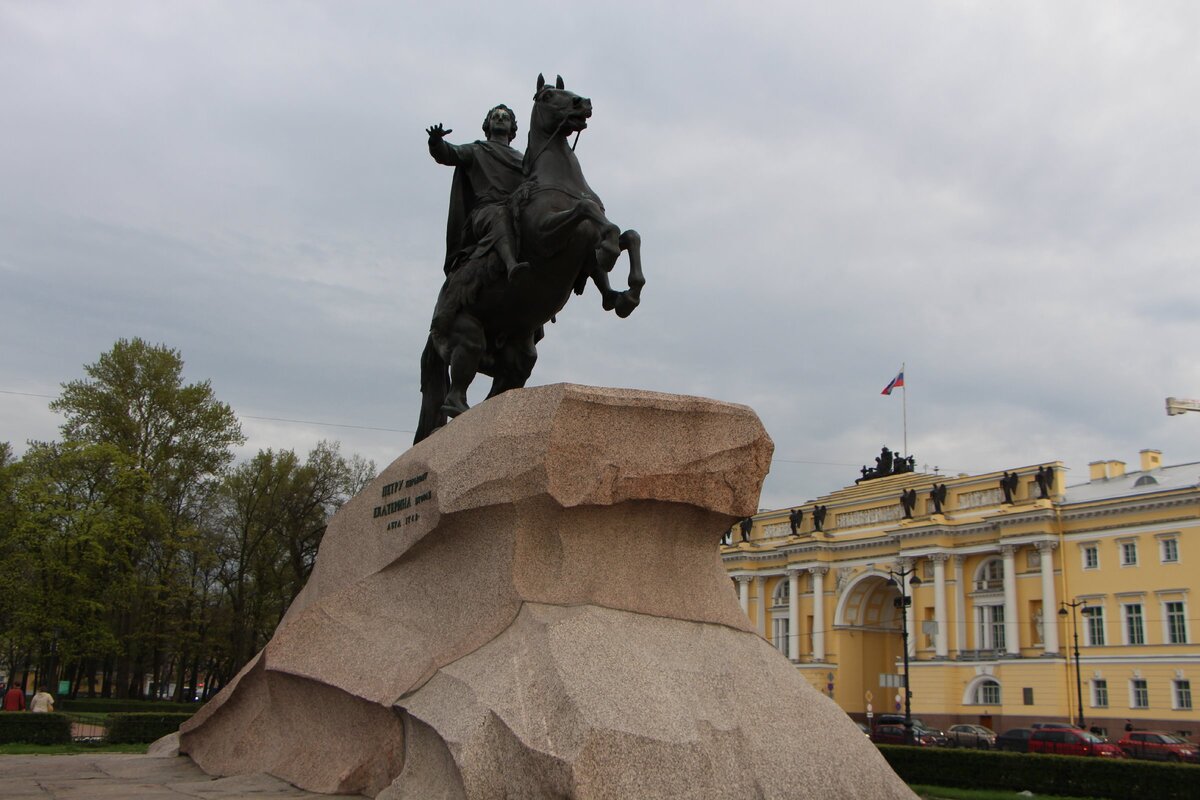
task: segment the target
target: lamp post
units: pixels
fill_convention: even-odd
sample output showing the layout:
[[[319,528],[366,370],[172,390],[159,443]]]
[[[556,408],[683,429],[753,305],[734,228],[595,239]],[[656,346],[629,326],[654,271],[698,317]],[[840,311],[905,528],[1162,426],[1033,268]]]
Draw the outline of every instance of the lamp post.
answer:
[[[905,716],[904,720],[905,736],[905,743],[911,745],[913,740],[912,730],[913,726],[911,712],[911,694],[909,674],[909,649],[908,644],[909,634],[907,618],[907,609],[912,603],[912,597],[908,593],[907,586],[920,586],[921,580],[915,573],[915,568],[908,569],[889,570],[889,584],[898,588],[901,596],[893,600],[894,606],[900,610],[902,633],[902,649],[904,673],[904,700]],[[912,575],[909,581],[904,580]]]
[[[1077,617],[1077,609],[1088,606],[1085,601],[1076,600],[1069,603],[1064,602],[1060,603],[1059,616],[1065,617],[1068,613],[1067,608],[1071,608],[1074,648],[1074,656],[1076,676],[1078,707],[1077,725],[1082,728],[1084,724],[1084,718],[1080,664],[1080,656]]]

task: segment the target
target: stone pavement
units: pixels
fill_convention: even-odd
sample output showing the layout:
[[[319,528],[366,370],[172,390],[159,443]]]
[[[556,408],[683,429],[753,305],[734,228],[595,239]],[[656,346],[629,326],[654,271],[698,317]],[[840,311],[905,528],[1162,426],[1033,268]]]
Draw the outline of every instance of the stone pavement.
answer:
[[[7,800],[159,800],[187,800],[192,797],[207,800],[267,800],[309,798],[362,797],[358,795],[322,795],[301,790],[279,779],[263,774],[223,778],[215,778],[204,773],[186,756],[165,757],[135,754],[99,753],[74,755],[0,755],[0,798]]]

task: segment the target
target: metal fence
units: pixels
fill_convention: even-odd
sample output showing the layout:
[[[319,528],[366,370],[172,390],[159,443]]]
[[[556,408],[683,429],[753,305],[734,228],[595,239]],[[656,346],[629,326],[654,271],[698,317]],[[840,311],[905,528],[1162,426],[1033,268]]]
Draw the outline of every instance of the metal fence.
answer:
[[[106,737],[107,731],[105,724],[91,716],[71,713],[66,714],[71,720],[71,730],[72,740],[76,742],[101,742]]]

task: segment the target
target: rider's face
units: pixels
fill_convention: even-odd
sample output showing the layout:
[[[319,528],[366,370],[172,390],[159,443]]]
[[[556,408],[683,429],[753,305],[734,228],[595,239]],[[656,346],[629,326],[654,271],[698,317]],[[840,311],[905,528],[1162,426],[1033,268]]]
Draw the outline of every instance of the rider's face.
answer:
[[[492,136],[501,134],[507,137],[512,128],[512,122],[508,113],[502,109],[497,109],[492,111],[489,117],[489,126]]]

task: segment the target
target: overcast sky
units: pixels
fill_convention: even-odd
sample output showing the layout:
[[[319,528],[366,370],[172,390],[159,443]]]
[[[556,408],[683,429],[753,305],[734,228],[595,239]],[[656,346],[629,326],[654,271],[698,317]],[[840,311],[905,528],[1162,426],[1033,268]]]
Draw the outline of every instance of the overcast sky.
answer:
[[[247,456],[262,448],[307,450],[326,437],[385,466],[409,446],[419,407],[418,361],[439,283],[451,171],[429,158],[423,128],[442,121],[456,143],[476,139],[486,109],[501,101],[517,110],[522,149],[537,73],[562,74],[568,87],[593,99],[595,114],[576,151],[614,223],[642,232],[647,283],[641,307],[626,321],[602,311],[595,289],[571,301],[548,331],[530,385],[564,381],[700,395],[753,406],[777,444],[762,506],[794,505],[849,484],[884,444],[903,450],[902,397],[879,392],[906,362],[908,447],[919,463],[948,474],[995,470],[1060,459],[1083,481],[1088,461],[1115,457],[1136,465],[1138,449],[1162,448],[1167,464],[1200,460],[1200,414],[1167,418],[1165,396],[1200,397],[1200,5],[1192,2],[505,3],[470,12],[467,5],[366,2],[0,2],[0,442],[55,438],[60,421],[45,404],[119,338],[137,336],[181,350],[188,380],[206,380],[242,417]]]

